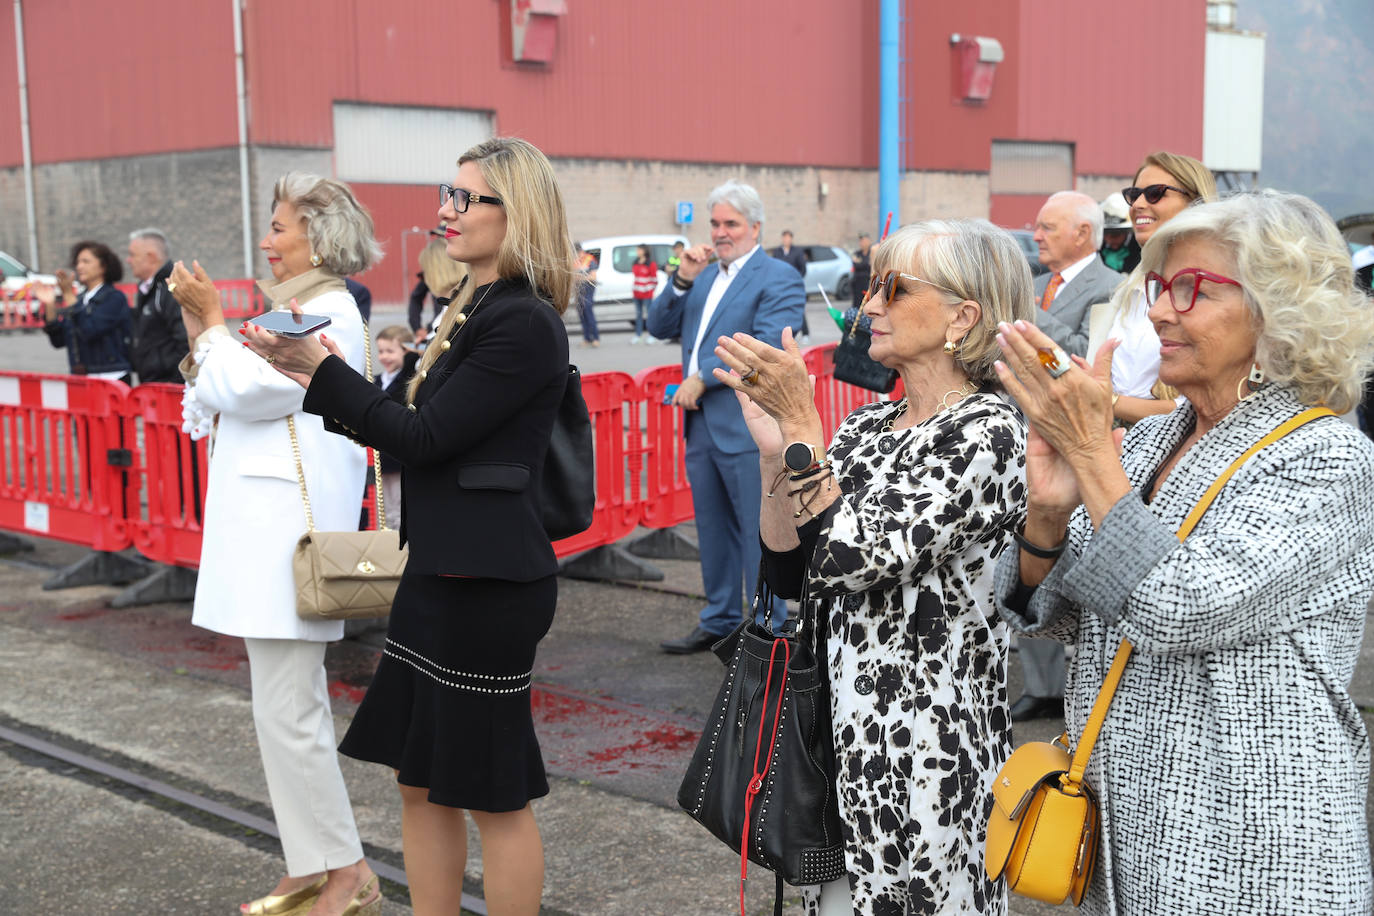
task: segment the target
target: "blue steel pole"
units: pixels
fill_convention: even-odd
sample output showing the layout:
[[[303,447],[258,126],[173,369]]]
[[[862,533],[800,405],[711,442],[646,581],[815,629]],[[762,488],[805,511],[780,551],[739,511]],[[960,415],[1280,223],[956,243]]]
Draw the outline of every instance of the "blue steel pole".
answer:
[[[900,65],[899,58],[901,18],[901,0],[882,0],[881,12],[880,63],[879,207],[877,232],[881,235],[886,215],[892,212],[894,228],[901,225],[899,189],[902,165],[900,161]]]

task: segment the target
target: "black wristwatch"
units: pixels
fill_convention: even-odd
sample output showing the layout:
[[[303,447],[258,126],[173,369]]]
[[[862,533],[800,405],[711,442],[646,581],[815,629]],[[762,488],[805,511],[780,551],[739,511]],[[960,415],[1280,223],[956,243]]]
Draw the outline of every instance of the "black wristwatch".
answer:
[[[797,441],[787,445],[783,454],[783,462],[788,471],[794,474],[800,474],[821,467],[825,462],[826,454],[823,448],[805,442]]]

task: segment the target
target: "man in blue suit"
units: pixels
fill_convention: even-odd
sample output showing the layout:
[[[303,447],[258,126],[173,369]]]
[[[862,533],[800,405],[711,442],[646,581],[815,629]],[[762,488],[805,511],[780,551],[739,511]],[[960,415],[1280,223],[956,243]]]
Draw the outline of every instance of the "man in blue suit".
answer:
[[[686,249],[673,280],[651,304],[647,331],[657,339],[682,338],[683,380],[671,403],[687,411],[685,463],[691,485],[707,604],[695,629],[685,637],[660,644],[665,652],[681,655],[705,650],[736,627],[753,598],[760,557],[759,516],[761,493],[759,455],[746,426],[735,392],[712,377],[713,368],[726,368],[714,352],[717,338],[742,331],[779,348],[783,327],[799,328],[806,304],[803,280],[790,265],[770,257],[758,246],[764,211],[759,194],[749,185],[732,180],[716,188],[708,199],[712,244]],[[780,599],[774,605],[774,617],[786,612]]]

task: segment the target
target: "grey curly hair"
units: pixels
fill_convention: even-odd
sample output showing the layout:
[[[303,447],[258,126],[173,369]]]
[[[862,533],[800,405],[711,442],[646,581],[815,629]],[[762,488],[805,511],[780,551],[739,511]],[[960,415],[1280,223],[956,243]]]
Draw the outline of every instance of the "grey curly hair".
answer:
[[[1369,301],[1356,287],[1349,248],[1329,216],[1314,201],[1297,194],[1264,189],[1190,207],[1159,228],[1144,246],[1140,270],[1161,273],[1171,246],[1187,238],[1204,238],[1228,252],[1237,265],[1235,279],[1242,284],[1244,299],[1258,331],[1255,360],[1270,381],[1292,387],[1300,401],[1310,406],[1324,405],[1341,414],[1349,411],[1361,398],[1366,378],[1374,367],[1374,330]]]
[[[335,180],[300,172],[290,172],[278,179],[273,188],[273,207],[282,202],[289,203],[306,222],[306,231],[313,253],[321,257],[323,265],[338,276],[347,276],[363,272],[381,260],[382,250],[375,238],[372,218],[345,183]]]

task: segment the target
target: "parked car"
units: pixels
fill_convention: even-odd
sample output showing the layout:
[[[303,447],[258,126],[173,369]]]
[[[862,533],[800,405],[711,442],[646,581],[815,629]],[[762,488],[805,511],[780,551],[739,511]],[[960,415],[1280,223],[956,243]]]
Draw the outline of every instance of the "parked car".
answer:
[[[605,323],[624,320],[633,328],[634,314],[632,266],[637,256],[637,245],[648,244],[652,261],[658,265],[660,272],[655,295],[661,292],[668,279],[664,269],[674,243],[680,241],[686,246],[688,242],[684,236],[664,234],[645,234],[607,237],[582,241],[583,249],[598,259],[597,284],[593,302],[598,325],[604,327]],[[565,319],[571,324],[579,323],[575,308],[565,311]]]
[[[1008,229],[1007,231],[1013,236],[1025,255],[1033,276],[1037,276],[1048,271],[1039,259],[1038,246],[1034,240],[1034,231],[1027,229]]]
[[[56,276],[38,273],[30,269],[20,260],[5,252],[0,251],[0,270],[3,274],[3,293],[6,299],[21,298],[32,298],[28,294],[29,287],[34,283],[56,285]]]
[[[807,267],[804,279],[807,295],[817,293],[822,287],[832,298],[847,299],[850,295],[850,289],[853,272],[852,256],[843,248],[825,245],[803,245],[802,248],[807,257]]]

